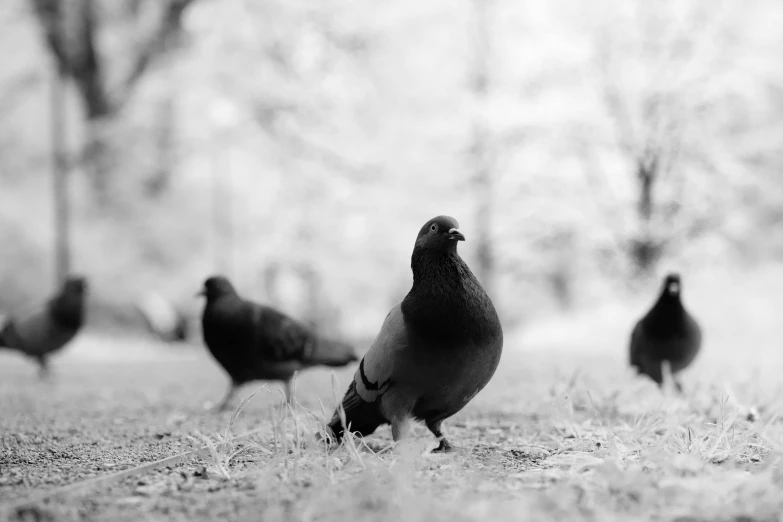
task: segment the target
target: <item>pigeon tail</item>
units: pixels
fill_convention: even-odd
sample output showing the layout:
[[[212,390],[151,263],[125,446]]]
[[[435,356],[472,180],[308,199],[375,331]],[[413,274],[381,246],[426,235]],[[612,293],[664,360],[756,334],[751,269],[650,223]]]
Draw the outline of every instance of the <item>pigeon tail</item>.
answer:
[[[342,406],[344,410],[346,422],[351,432],[364,436],[372,434],[379,426],[390,423],[383,416],[379,410],[377,402],[370,403],[360,397],[356,390],[356,383],[352,382],[342,402]],[[337,411],[336,411],[328,426],[338,442],[341,440],[345,429]]]
[[[311,354],[309,354],[307,363],[334,367],[341,367],[358,360],[354,347],[343,342],[319,338],[315,343]]]
[[[0,348],[12,348],[10,338],[12,337],[9,333],[9,329],[11,329],[11,321],[3,317],[0,317]]]

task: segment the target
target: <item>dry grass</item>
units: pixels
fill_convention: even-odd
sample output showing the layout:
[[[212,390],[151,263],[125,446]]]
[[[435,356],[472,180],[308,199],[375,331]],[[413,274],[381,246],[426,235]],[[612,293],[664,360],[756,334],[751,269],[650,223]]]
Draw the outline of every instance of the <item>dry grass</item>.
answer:
[[[636,312],[631,306],[604,325],[594,312],[589,336],[530,352],[514,347],[505,354],[501,371],[488,389],[447,428],[463,451],[456,455],[436,456],[428,453],[435,443],[424,429],[417,430],[414,438],[392,448],[387,428],[367,440],[350,439],[330,452],[314,442],[314,434],[323,432],[323,416],[298,408],[270,417],[270,434],[258,436],[246,450],[257,457],[257,464],[241,472],[271,496],[268,516],[297,520],[540,520],[579,519],[611,520],[746,521],[779,520],[783,511],[782,433],[779,369],[783,360],[775,321],[764,320],[777,298],[771,290],[781,285],[775,274],[774,281],[763,278],[746,282],[747,293],[733,292],[737,299],[710,299],[709,277],[701,290],[696,280],[696,305],[707,331],[719,334],[710,338],[696,368],[687,375],[687,395],[679,398],[668,388],[662,391],[624,368],[625,351],[605,342],[598,333],[625,340],[625,326]],[[561,331],[568,330],[568,320],[559,320]],[[236,448],[227,447],[224,454],[236,454]],[[511,340],[525,345],[524,337]]]
[[[322,420],[305,409],[279,407],[269,415],[268,431],[240,444],[216,444],[217,450],[207,467],[209,473],[233,484],[251,482],[269,498],[264,520],[279,518],[295,520],[480,520],[557,519],[635,520],[776,520],[783,507],[783,476],[779,468],[781,424],[765,403],[758,414],[715,387],[688,399],[662,395],[654,386],[627,378],[601,384],[578,376],[556,383],[534,410],[483,415],[477,412],[450,428],[463,449],[459,454],[445,456],[428,454],[434,443],[422,429],[416,437],[392,448],[387,429],[377,437],[349,440],[330,452],[313,437],[323,429]],[[240,455],[253,461],[252,465],[238,465]]]
[[[509,356],[497,382],[446,427],[461,452],[444,456],[428,454],[436,443],[423,427],[415,428],[413,437],[393,447],[387,427],[368,439],[351,439],[331,450],[315,439],[330,411],[317,412],[300,405],[287,407],[277,391],[262,390],[238,406],[221,431],[205,437],[200,430],[192,433],[196,445],[209,444],[212,456],[200,463],[158,472],[123,485],[98,501],[88,496],[44,507],[59,518],[115,519],[120,520],[209,519],[224,515],[231,519],[295,520],[558,520],[562,519],[629,520],[776,520],[783,507],[780,438],[782,428],[774,395],[763,402],[748,402],[737,397],[759,397],[751,380],[737,380],[738,395],[727,386],[714,386],[691,380],[689,396],[681,399],[621,370],[600,355],[516,354]],[[257,433],[242,441],[231,439],[246,430],[235,427],[252,410]],[[564,373],[566,363],[578,362],[579,372]],[[275,399],[265,406],[252,407],[271,393]]]

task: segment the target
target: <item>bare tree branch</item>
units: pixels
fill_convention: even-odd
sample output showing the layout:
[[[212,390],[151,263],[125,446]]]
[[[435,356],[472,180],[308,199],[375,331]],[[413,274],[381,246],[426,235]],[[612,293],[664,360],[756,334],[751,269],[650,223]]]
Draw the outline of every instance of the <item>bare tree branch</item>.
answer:
[[[59,66],[62,70],[66,70],[68,63],[68,55],[65,49],[65,44],[59,27],[61,16],[61,4],[56,0],[34,0],[34,10],[39,20],[44,31],[45,40],[50,50],[54,56]]]
[[[578,143],[576,147],[578,155],[581,161],[582,169],[585,174],[588,186],[592,195],[599,214],[599,218],[604,222],[604,227],[608,232],[618,252],[627,254],[628,248],[625,240],[621,231],[619,231],[612,223],[622,223],[621,219],[607,213],[605,204],[599,199],[599,194],[604,192],[598,178],[603,171],[593,153],[591,153],[588,145],[584,143]]]
[[[377,172],[380,167],[368,165],[354,165],[347,159],[337,152],[327,146],[322,145],[310,140],[306,139],[300,135],[292,133],[285,136],[277,135],[277,140],[283,143],[292,149],[297,157],[303,158],[307,158],[318,164],[325,165],[335,172],[345,175],[357,181],[363,179],[365,175],[372,171]]]
[[[143,45],[135,59],[130,71],[113,98],[117,107],[121,107],[129,99],[134,87],[157,57],[165,51],[172,35],[178,32],[181,26],[182,17],[188,6],[192,4],[194,0],[169,0],[164,8],[160,22],[149,38]]]
[[[81,156],[92,174],[95,190],[105,201],[108,187],[107,176],[112,168],[109,159],[110,144],[103,127],[110,117],[116,115],[128,101],[134,88],[155,58],[165,52],[170,37],[179,30],[183,13],[194,0],[167,0],[161,11],[162,15],[159,22],[133,59],[133,66],[118,90],[111,91],[104,71],[112,61],[111,57],[102,56],[98,49],[100,26],[94,0],[35,0],[34,9],[43,29],[45,40],[55,60],[59,76],[69,77],[76,83],[84,108],[84,116],[88,123],[88,137]],[[131,17],[137,18],[132,12]]]
[[[67,71],[71,74],[79,85],[86,105],[88,119],[96,119],[110,114],[113,110],[112,104],[106,91],[103,74],[103,64],[98,55],[95,44],[97,29],[95,6],[93,0],[81,0],[79,16],[76,22],[77,32],[75,39],[77,47],[75,52],[71,55]]]
[[[326,145],[320,144],[310,139],[305,138],[301,132],[295,129],[285,129],[280,117],[285,114],[294,115],[301,113],[296,106],[289,104],[283,104],[263,103],[259,102],[254,105],[254,121],[276,142],[288,148],[293,151],[293,156],[300,159],[307,159],[315,163],[326,166],[335,172],[349,177],[355,181],[361,181],[370,172],[378,172],[381,167],[377,165],[356,165],[342,155]]]
[[[96,25],[93,0],[78,0],[78,2],[61,2],[57,0],[35,0],[35,12],[44,30],[45,40],[54,57],[60,73],[72,77],[76,82],[85,105],[85,110],[90,120],[108,114],[112,109],[104,89],[101,64],[94,44]],[[74,8],[66,12],[66,7]]]
[[[157,56],[163,54],[170,37],[179,30],[184,12],[195,0],[168,0],[162,10],[161,20],[134,58],[132,67],[118,90],[110,94],[104,74],[104,62],[99,55],[96,44],[98,29],[94,0],[76,0],[72,2],[63,2],[56,0],[34,0],[36,13],[44,30],[45,39],[60,69],[75,80],[84,102],[88,119],[96,119],[119,111],[129,99],[133,89]],[[73,9],[66,11],[67,6]]]
[[[611,117],[615,124],[615,136],[620,149],[635,156],[637,152],[637,146],[633,122],[629,111],[628,104],[617,87],[612,84],[609,70],[610,54],[610,42],[606,41],[606,36],[602,36],[595,44],[598,51],[598,67],[601,74],[601,94]]]

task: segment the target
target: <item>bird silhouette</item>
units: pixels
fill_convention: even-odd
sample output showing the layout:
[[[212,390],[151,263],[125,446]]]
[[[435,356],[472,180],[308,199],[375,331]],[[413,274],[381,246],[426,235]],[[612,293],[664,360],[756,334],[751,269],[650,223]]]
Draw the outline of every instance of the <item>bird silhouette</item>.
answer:
[[[341,403],[345,418],[344,424],[338,408],[328,426],[337,440],[341,440],[345,429],[362,436],[370,435],[381,425],[390,424],[395,443],[406,436],[412,419],[423,421],[439,442],[436,452],[451,451],[453,447],[443,434],[441,428],[442,422],[459,411],[484,388],[496,371],[501,356],[503,341],[502,327],[492,302],[476,278],[457,252],[457,243],[465,240],[455,219],[447,216],[438,216],[426,222],[418,233],[411,258],[413,285],[405,298],[391,309],[371,347],[362,360]]]
[[[291,382],[295,373],[302,369],[315,366],[341,367],[358,359],[353,347],[346,343],[323,338],[299,322],[271,307],[263,305],[241,298],[227,277],[214,276],[207,279],[200,294],[207,298],[202,317],[203,338],[209,350],[219,364],[226,370],[231,380],[229,390],[217,406],[218,410],[225,410],[241,384],[257,380],[275,380],[284,382],[285,395],[289,403],[293,400]]]
[[[678,373],[690,365],[700,350],[702,341],[702,332],[697,322],[684,307],[681,299],[682,285],[680,275],[671,272],[664,280],[659,298],[647,314],[636,323],[631,335],[630,344],[630,364],[641,374],[647,375],[661,387],[663,383],[662,362],[668,361],[676,389],[681,393],[683,389]]]
[[[36,360],[39,366],[39,376],[44,377],[49,375],[48,356],[61,349],[75,337],[83,326],[85,315],[85,299],[87,288],[86,280],[82,277],[72,276],[67,279],[58,293],[47,301],[43,307],[29,314],[18,317],[10,316],[0,328],[0,347],[19,351]]]

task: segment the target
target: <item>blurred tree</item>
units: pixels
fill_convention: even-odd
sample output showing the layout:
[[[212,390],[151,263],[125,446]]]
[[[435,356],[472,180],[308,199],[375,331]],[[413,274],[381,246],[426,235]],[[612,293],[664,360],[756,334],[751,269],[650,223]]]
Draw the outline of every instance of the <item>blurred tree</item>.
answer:
[[[734,36],[743,26],[730,16],[731,8],[726,5],[716,8],[703,2],[665,2],[655,6],[639,1],[626,3],[621,10],[605,5],[612,14],[601,21],[594,46],[602,101],[612,128],[614,145],[635,186],[635,224],[629,232],[616,232],[620,246],[629,257],[636,275],[652,274],[663,256],[708,233],[717,233],[730,215],[729,209],[740,178],[747,167],[736,148],[737,123],[728,124],[734,99],[751,95],[736,81],[742,77],[747,44]],[[600,149],[603,145],[590,136],[588,147]],[[591,170],[602,170],[593,163]]]
[[[326,298],[318,252],[324,249],[324,223],[341,219],[342,213],[329,196],[338,179],[356,183],[369,169],[361,160],[355,143],[345,137],[343,126],[351,131],[354,106],[361,97],[362,82],[356,82],[355,70],[367,45],[360,36],[336,23],[333,2],[294,4],[283,1],[239,2],[220,10],[209,11],[210,30],[215,32],[215,39],[202,38],[203,55],[215,59],[211,64],[218,72],[218,96],[237,108],[232,126],[242,125],[242,117],[249,115],[261,142],[265,145],[263,161],[267,167],[264,177],[268,182],[279,176],[282,181],[275,189],[269,206],[262,207],[238,193],[249,184],[236,172],[236,243],[241,244],[242,223],[250,213],[243,204],[258,207],[263,227],[255,233],[265,236],[264,287],[273,293],[262,298],[283,299],[280,279],[289,276],[297,279],[290,293],[297,295],[297,308],[291,312],[319,328],[330,305]],[[225,167],[215,170],[215,174],[226,178]],[[238,78],[236,70],[245,71]]]
[[[67,70],[64,62],[57,62],[51,77],[51,97],[50,118],[52,161],[53,191],[54,205],[54,259],[56,282],[58,286],[64,283],[70,273],[71,259],[70,221],[70,204],[65,136],[66,121],[65,112],[65,98],[64,93]],[[55,22],[51,30],[59,39],[60,24]]]
[[[170,78],[170,87],[165,89],[156,102],[157,108],[156,126],[154,131],[155,137],[155,158],[153,169],[145,183],[146,194],[153,198],[160,198],[170,186],[175,160],[174,156],[175,124],[176,113],[174,99],[175,90],[173,86],[174,80]]]
[[[118,16],[127,19],[121,21],[132,26],[132,34],[127,38],[132,44],[118,52],[111,39],[118,37],[120,27],[105,27],[115,14],[109,5],[97,6],[95,0],[35,0],[35,11],[43,29],[48,48],[61,70],[75,82],[82,103],[84,116],[87,122],[88,136],[82,159],[91,174],[93,185],[100,200],[105,201],[108,196],[111,155],[107,129],[111,121],[125,106],[139,81],[156,58],[165,52],[172,39],[180,32],[182,15],[193,0],[135,1],[122,5]],[[127,61],[118,81],[114,78],[112,68],[123,61]],[[141,17],[144,6],[153,11],[153,16]],[[144,24],[149,17],[153,22]]]
[[[652,86],[649,92],[643,93],[638,101],[641,105],[637,121],[632,115],[634,109],[628,106],[629,101],[618,91],[614,78],[606,78],[604,84],[604,98],[608,111],[616,127],[617,142],[622,152],[629,157],[637,189],[636,216],[638,224],[637,230],[627,243],[628,252],[638,275],[652,274],[662,255],[667,242],[671,239],[670,232],[656,228],[656,217],[667,212],[662,218],[672,220],[681,209],[680,202],[675,200],[673,205],[662,207],[657,196],[657,191],[662,178],[667,175],[678,175],[676,170],[683,138],[681,134],[680,119],[685,115],[679,114],[677,103],[666,103],[661,99],[667,95],[659,92]]]
[[[31,72],[19,77],[13,77],[9,81],[5,81],[0,89],[3,94],[0,100],[0,118],[5,117],[8,112],[16,105],[20,102],[24,95],[29,93],[30,89],[35,85],[38,79],[37,74]]]
[[[476,268],[477,276],[491,296],[494,292],[495,260],[492,237],[493,237],[492,216],[494,205],[492,143],[491,131],[487,119],[487,102],[490,86],[489,63],[490,46],[489,31],[489,11],[492,0],[472,0],[475,16],[471,21],[474,25],[474,52],[470,85],[475,104],[475,111],[473,115],[471,143],[470,149],[473,169],[472,185],[476,208],[475,220],[476,230]]]
[[[219,99],[214,105],[211,114],[212,142],[215,146],[210,149],[212,159],[210,167],[212,182],[211,187],[212,203],[213,251],[215,255],[214,270],[234,280],[237,272],[235,235],[236,223],[235,214],[236,188],[232,162],[234,143],[236,139],[235,130],[239,116],[234,104],[225,99]]]
[[[71,175],[75,265],[95,277],[104,301],[131,302],[141,288],[153,287],[166,297],[191,307],[194,286],[218,266],[228,266],[229,251],[218,261],[212,246],[231,240],[238,286],[255,298],[279,300],[280,307],[306,319],[337,304],[343,311],[343,327],[375,333],[390,300],[402,299],[410,281],[409,258],[412,238],[425,219],[442,212],[459,218],[470,240],[461,251],[478,275],[483,255],[505,324],[561,306],[585,306],[644,265],[726,263],[767,260],[783,251],[780,135],[783,118],[783,68],[777,67],[782,9],[775,1],[709,4],[703,0],[663,0],[657,3],[562,0],[467,2],[401,0],[383,5],[331,0],[308,2],[237,0],[229,2],[194,2],[183,21],[190,45],[175,54],[162,47],[122,108],[96,123],[115,158],[111,213],[94,206],[93,178]],[[41,19],[26,0],[0,1],[0,46],[8,50],[0,76],[0,177],[0,235],[9,269],[0,281],[0,299],[44,295],[38,275],[48,269],[51,231],[48,160],[48,84],[41,64],[55,53],[39,44]],[[164,20],[168,0],[94,1],[96,58],[109,107],[113,106],[140,50]],[[81,141],[83,89],[69,72],[67,139]],[[236,107],[237,117],[222,139],[214,133],[211,105],[224,98]],[[82,0],[61,0],[64,27],[76,36]],[[480,27],[487,27],[491,50],[482,51]],[[217,219],[211,209],[212,197],[225,203]],[[234,217],[226,234],[212,222],[228,223],[228,207]],[[68,48],[78,50],[80,40],[71,38]]]

